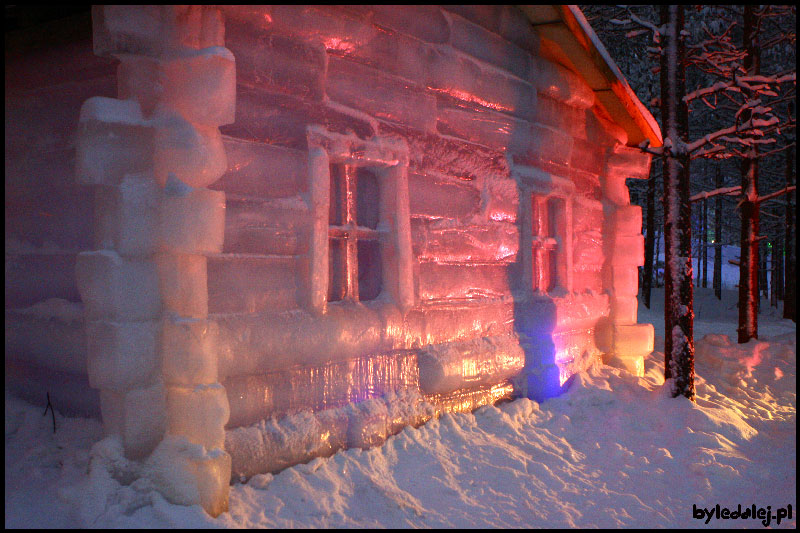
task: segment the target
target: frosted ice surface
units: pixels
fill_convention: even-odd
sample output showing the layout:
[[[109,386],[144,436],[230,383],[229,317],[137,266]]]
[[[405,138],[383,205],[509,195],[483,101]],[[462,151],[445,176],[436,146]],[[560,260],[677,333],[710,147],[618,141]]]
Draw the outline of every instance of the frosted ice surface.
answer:
[[[149,384],[157,371],[157,347],[158,323],[154,321],[136,322],[121,322],[91,321],[86,324],[87,342],[87,365],[90,384],[93,388],[114,390],[121,393],[132,388]]]
[[[202,445],[207,449],[224,447],[225,435],[224,427],[228,420],[230,413],[225,388],[218,384],[209,385],[196,385],[192,387],[174,386],[167,387],[167,404],[168,434],[184,436],[191,442]]]
[[[485,337],[469,341],[426,346],[419,356],[420,389],[427,394],[444,393],[462,388],[493,384],[513,376],[523,369],[525,362],[525,355],[516,336]]]
[[[156,127],[153,154],[156,177],[160,184],[165,184],[169,173],[174,173],[179,180],[193,187],[206,187],[221,177],[227,169],[227,161],[221,135],[217,127],[193,124],[178,115],[160,114],[152,121]]]
[[[125,174],[146,171],[152,168],[155,130],[149,122],[144,120],[138,103],[134,101],[97,97],[92,97],[85,101],[81,109],[76,150],[76,173],[79,181],[88,184],[117,185]]]

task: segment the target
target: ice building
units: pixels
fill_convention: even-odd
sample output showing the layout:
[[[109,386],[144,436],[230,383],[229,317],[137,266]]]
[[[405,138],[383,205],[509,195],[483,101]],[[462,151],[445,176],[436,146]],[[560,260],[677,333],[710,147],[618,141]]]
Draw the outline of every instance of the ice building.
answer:
[[[282,468],[348,446],[371,446],[409,424],[420,424],[438,412],[464,410],[518,395],[540,400],[558,393],[575,373],[597,359],[642,373],[642,356],[653,349],[653,326],[637,323],[637,266],[644,264],[640,208],[630,204],[626,178],[647,178],[651,159],[636,146],[662,144],[659,130],[575,6],[380,6],[96,6],[89,11],[30,19],[6,35],[6,389],[41,403],[47,394],[61,412],[102,416],[104,427],[172,502],[201,505],[214,515],[226,509],[229,479]]]

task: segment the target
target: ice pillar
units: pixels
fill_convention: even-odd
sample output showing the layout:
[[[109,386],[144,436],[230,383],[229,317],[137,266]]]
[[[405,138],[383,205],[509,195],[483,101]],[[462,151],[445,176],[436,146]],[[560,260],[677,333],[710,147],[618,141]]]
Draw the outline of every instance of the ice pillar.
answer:
[[[121,438],[127,457],[146,462],[148,474],[168,500],[185,505],[199,504],[214,517],[227,509],[231,461],[224,449],[224,427],[230,414],[225,390],[218,382],[213,323],[208,322],[207,254],[222,251],[225,216],[225,194],[205,188],[224,174],[227,164],[218,126],[233,122],[235,109],[235,60],[224,46],[224,26],[220,10],[207,6],[95,6],[92,13],[95,54],[118,57],[118,99],[90,98],[81,109],[77,147],[77,180],[95,188],[95,251],[79,254],[76,271],[79,289],[86,306],[89,347],[88,368],[91,386],[100,389],[104,430]]]
[[[654,331],[652,324],[637,324],[638,299],[638,266],[644,265],[644,238],[642,234],[642,210],[640,206],[631,205],[629,193],[625,180],[629,178],[646,179],[649,175],[651,156],[637,149],[616,145],[608,154],[602,180],[602,196],[605,216],[604,233],[605,263],[603,269],[603,285],[610,298],[610,317],[597,326],[596,337],[597,345],[606,355],[605,359],[608,364],[626,369],[642,377],[644,370],[643,357],[653,351]]]

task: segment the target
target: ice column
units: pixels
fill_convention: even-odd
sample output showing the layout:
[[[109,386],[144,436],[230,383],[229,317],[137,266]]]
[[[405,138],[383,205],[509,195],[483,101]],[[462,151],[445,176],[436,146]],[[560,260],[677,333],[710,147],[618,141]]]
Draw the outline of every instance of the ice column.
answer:
[[[616,145],[608,154],[602,181],[603,202],[605,215],[604,232],[605,263],[603,273],[604,287],[610,296],[610,316],[607,322],[599,324],[596,333],[598,347],[606,353],[608,364],[626,369],[641,377],[644,372],[643,357],[653,351],[654,331],[652,324],[637,324],[638,266],[644,265],[644,238],[641,233],[642,223],[642,210],[640,206],[631,205],[629,192],[625,182],[626,178],[646,179],[649,174],[651,156],[634,148]]]
[[[227,163],[218,126],[235,121],[235,63],[232,53],[224,47],[224,25],[220,11],[208,6],[94,6],[93,11],[94,53],[118,58],[118,99],[90,98],[81,109],[77,147],[77,179],[96,189],[95,232],[97,250],[79,254],[76,271],[80,293],[87,309],[88,369],[91,386],[100,389],[105,432],[121,437],[127,457],[144,461],[144,470],[168,500],[185,505],[199,504],[214,517],[227,509],[231,462],[224,450],[224,427],[230,414],[225,390],[218,382],[213,323],[208,322],[207,255],[222,250],[225,215],[225,193],[205,189],[226,171]]]

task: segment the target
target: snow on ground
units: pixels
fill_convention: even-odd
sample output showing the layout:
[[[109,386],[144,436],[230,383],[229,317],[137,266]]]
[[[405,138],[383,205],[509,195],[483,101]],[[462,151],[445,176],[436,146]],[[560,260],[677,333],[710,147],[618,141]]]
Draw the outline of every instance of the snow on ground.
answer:
[[[762,527],[760,520],[694,520],[692,507],[771,507],[772,515],[791,503],[792,516],[777,527],[796,529],[796,326],[765,305],[759,318],[760,340],[737,345],[735,292],[725,291],[722,303],[714,299],[711,289],[696,289],[695,325],[698,404],[669,397],[663,384],[663,290],[655,290],[653,310],[640,306],[640,322],[653,322],[657,331],[656,350],[646,361],[643,379],[610,367],[597,367],[577,376],[566,394],[540,404],[524,399],[479,409],[473,414],[444,415],[417,429],[407,428],[381,447],[365,451],[354,449],[285,470],[277,475],[260,475],[231,487],[230,512],[212,520],[197,506],[188,508],[169,504],[141,480],[123,487],[98,465],[114,450],[90,445],[102,436],[99,421],[58,416],[54,435],[50,413],[43,417],[43,408],[6,396],[5,485],[5,527],[522,527]],[[98,457],[90,470],[90,454]]]

